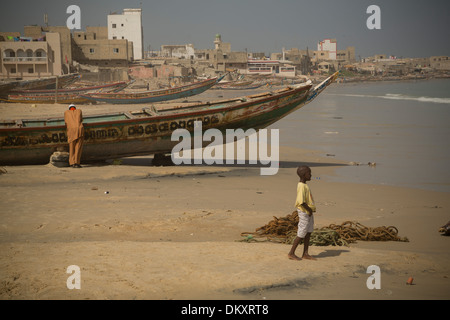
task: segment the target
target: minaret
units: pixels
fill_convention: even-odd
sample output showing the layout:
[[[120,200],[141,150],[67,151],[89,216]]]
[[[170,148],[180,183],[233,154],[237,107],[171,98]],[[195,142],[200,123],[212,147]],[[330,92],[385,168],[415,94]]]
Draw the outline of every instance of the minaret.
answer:
[[[215,50],[217,50],[221,49],[221,42],[222,44],[221,36],[220,34],[216,34],[214,42],[215,48]]]

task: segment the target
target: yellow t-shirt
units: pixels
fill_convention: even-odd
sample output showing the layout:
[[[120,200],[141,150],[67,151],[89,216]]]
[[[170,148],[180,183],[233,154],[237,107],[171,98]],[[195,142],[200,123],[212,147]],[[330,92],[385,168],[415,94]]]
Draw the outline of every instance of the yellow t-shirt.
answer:
[[[313,210],[311,211],[316,212],[316,207],[311,193],[309,187],[306,183],[300,182],[299,181],[297,188],[297,195],[295,205],[295,207],[306,213],[308,213],[308,212],[305,207],[301,205],[304,203],[306,204]]]

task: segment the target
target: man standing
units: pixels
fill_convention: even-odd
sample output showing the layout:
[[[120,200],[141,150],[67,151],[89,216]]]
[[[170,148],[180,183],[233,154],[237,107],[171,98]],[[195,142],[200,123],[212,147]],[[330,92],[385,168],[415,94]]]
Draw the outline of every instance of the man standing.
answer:
[[[67,129],[67,134],[69,146],[69,163],[71,167],[76,168],[81,168],[80,161],[82,150],[82,146],[84,138],[84,128],[82,123],[83,119],[81,110],[76,109],[75,105],[71,104],[68,110],[65,111],[64,117]]]

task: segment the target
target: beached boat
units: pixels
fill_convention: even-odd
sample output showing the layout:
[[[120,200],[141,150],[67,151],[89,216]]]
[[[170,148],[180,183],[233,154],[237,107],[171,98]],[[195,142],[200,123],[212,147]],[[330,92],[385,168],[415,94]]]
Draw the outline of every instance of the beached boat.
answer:
[[[29,80],[9,81],[5,81],[0,84],[0,97],[6,97],[13,90],[18,90],[41,89],[52,89],[56,88],[56,83],[58,83],[58,88],[63,88],[74,82],[80,78],[80,74],[67,74],[69,75],[55,76]]]
[[[153,106],[134,112],[123,112],[107,114],[85,116],[83,123],[85,128],[85,141],[83,147],[82,161],[115,159],[123,157],[142,155],[170,153],[178,141],[171,141],[172,132],[180,127],[193,132],[195,121],[202,121],[202,131],[212,128],[220,129],[223,133],[227,129],[258,129],[265,128],[311,101],[330,84],[334,81],[337,74],[330,77],[320,84],[314,87],[310,81],[297,85],[270,92],[244,97],[204,103],[182,103],[175,106]],[[63,118],[51,119],[19,120],[0,122],[0,165],[39,164],[47,164],[53,152],[63,149],[67,149],[67,141],[66,130]]]
[[[130,84],[124,81],[109,83],[99,85],[71,88],[67,88],[58,89],[58,93],[86,93],[104,91],[104,90],[117,91],[123,89]],[[40,95],[38,94],[44,95],[54,93],[56,89],[45,89],[21,90],[15,89],[10,92],[14,94],[31,95]]]
[[[219,82],[216,86],[232,86],[236,87],[243,86],[247,86],[253,83],[253,81],[252,80],[248,80],[246,81],[223,81]]]
[[[98,102],[104,102],[112,104],[134,104],[151,103],[172,100],[182,98],[199,94],[207,90],[223,78],[214,78],[205,80],[182,86],[172,88],[141,92],[119,93],[98,93],[82,94],[81,97]]]
[[[314,89],[309,92],[307,99],[305,103],[306,104],[310,103],[313,100],[331,84],[337,79],[339,75],[339,71],[337,71],[323,81],[321,83],[314,87]]]
[[[117,92],[122,90],[129,84],[126,82],[118,82],[102,85],[68,89],[36,90],[12,90],[13,93],[8,95],[7,102],[22,103],[44,103],[48,104],[55,103],[82,103],[91,102],[91,100],[81,97],[82,94],[93,92]]]
[[[251,90],[259,88],[267,84],[265,83],[255,83],[251,82],[249,83],[244,85],[242,84],[232,85],[234,84],[229,84],[221,85],[219,84],[214,87],[214,89],[221,90]]]

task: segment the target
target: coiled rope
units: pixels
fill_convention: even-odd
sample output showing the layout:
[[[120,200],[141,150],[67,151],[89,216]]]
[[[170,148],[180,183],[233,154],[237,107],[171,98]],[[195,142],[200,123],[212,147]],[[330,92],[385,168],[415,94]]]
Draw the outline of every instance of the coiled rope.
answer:
[[[406,242],[410,241],[406,237],[402,238],[398,236],[398,229],[393,226],[384,226],[372,228],[364,226],[360,223],[351,221],[344,221],[341,225],[331,224],[327,227],[316,229],[312,232],[310,240],[310,245],[321,246],[333,245],[334,246],[346,246],[350,243],[360,240],[365,241],[402,241]],[[250,242],[271,241],[291,244],[297,235],[298,221],[298,215],[296,210],[285,217],[279,218],[276,217],[265,225],[256,229],[255,232],[244,232],[240,235],[245,237],[242,241]],[[258,240],[262,238],[267,238],[263,240]]]

